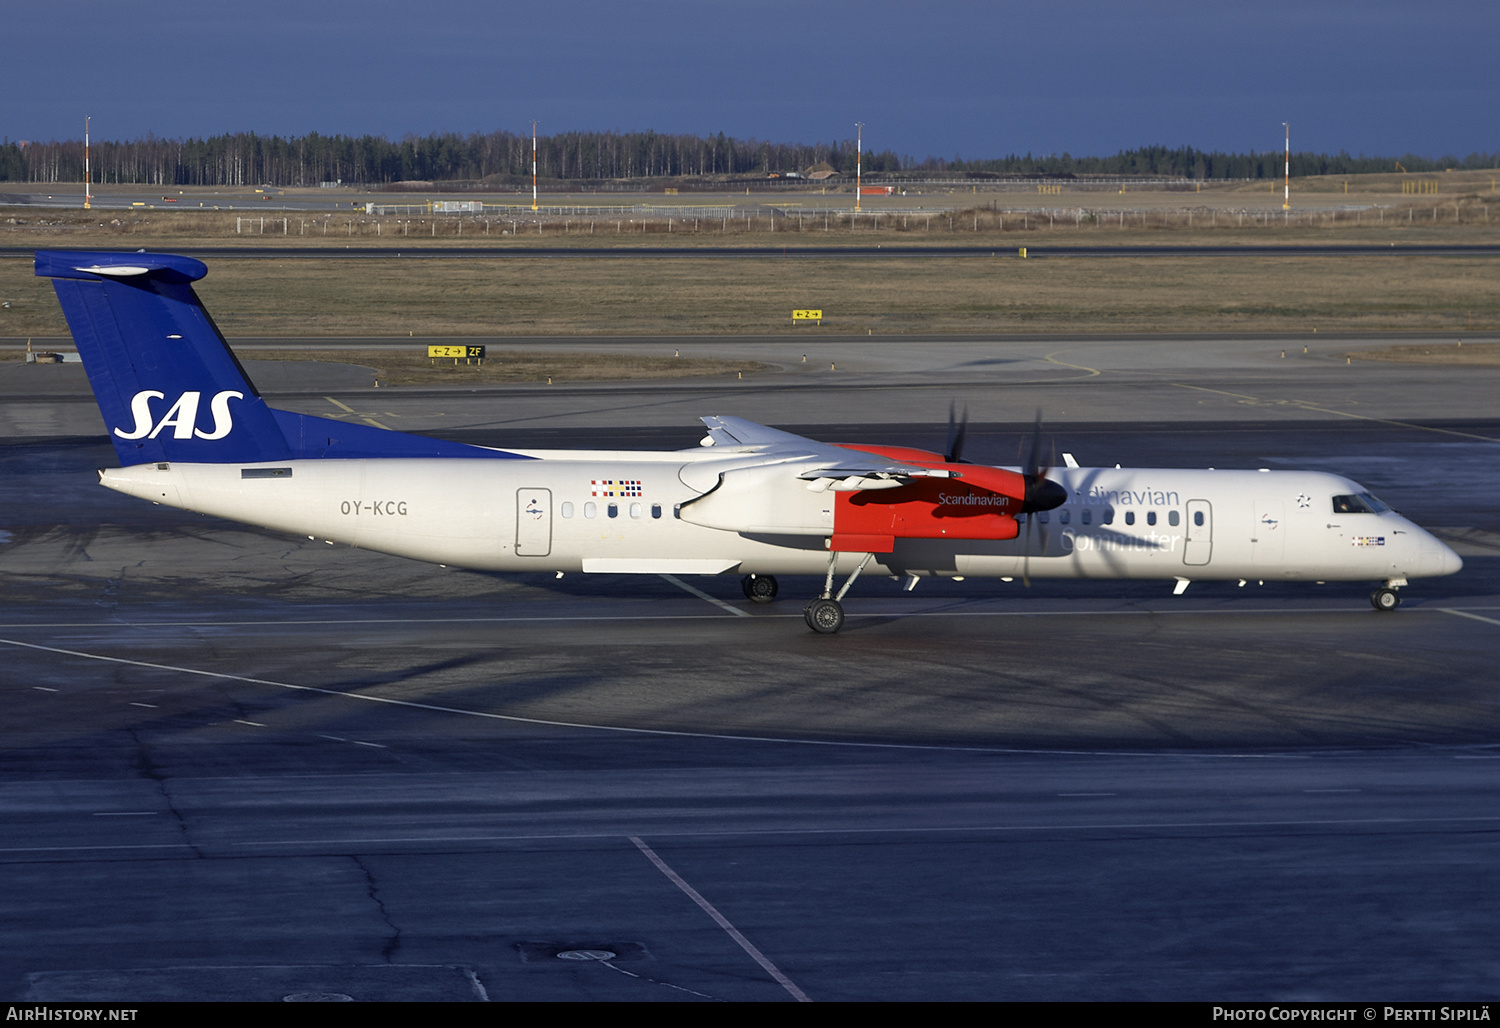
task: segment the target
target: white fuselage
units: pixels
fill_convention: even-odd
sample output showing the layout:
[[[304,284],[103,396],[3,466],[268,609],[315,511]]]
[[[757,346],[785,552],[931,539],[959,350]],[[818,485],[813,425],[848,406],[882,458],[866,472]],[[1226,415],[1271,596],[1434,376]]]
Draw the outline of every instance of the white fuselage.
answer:
[[[683,451],[517,451],[535,459],[439,459],[297,460],[266,464],[147,464],[100,472],[105,486],[152,501],[282,531],[447,565],[495,571],[822,574],[828,570],[834,496],[795,479],[796,462],[783,462],[785,490],[747,514],[745,531],[724,527],[722,509],[712,525],[694,522],[693,502],[718,485],[720,472],[763,464],[753,449],[715,447]],[[1462,563],[1447,546],[1396,512],[1335,514],[1334,497],[1365,492],[1340,476],[1316,472],[1067,468],[1048,475],[1069,491],[1065,505],[1041,515],[1014,540],[897,539],[892,554],[877,554],[867,573],[927,576],[1021,576],[1071,578],[1124,579],[1399,580],[1453,573]],[[763,531],[765,521],[789,510],[786,530]],[[864,555],[847,552],[837,568],[848,572]]]

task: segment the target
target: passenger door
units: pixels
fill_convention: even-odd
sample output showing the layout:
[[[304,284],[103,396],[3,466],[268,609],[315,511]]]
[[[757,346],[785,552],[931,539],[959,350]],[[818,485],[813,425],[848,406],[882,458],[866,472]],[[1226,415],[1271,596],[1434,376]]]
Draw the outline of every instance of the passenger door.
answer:
[[[552,519],[551,493],[549,489],[519,489],[516,498],[516,554],[527,556],[546,556],[550,554]]]

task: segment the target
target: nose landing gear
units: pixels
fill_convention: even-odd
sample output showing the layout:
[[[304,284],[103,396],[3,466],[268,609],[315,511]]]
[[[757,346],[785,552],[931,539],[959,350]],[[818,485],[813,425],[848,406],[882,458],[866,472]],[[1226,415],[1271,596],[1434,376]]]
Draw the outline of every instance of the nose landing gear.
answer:
[[[1389,585],[1382,585],[1373,591],[1370,598],[1373,607],[1380,611],[1393,611],[1400,605],[1401,599],[1396,588]]]

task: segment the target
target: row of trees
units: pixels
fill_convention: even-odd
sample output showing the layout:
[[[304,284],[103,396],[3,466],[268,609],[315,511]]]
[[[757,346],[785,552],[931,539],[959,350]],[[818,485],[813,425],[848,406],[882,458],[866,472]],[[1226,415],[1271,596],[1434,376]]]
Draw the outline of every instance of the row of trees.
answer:
[[[968,174],[1029,175],[1116,175],[1232,180],[1280,178],[1285,173],[1286,157],[1284,150],[1239,154],[1203,151],[1195,148],[1151,146],[1120,152],[1110,157],[1076,157],[1066,154],[1035,157],[1030,154],[990,160],[928,160],[923,167]],[[1340,175],[1401,171],[1428,172],[1452,168],[1492,168],[1500,166],[1500,153],[1475,153],[1461,159],[1451,155],[1432,158],[1409,154],[1397,158],[1376,156],[1352,156],[1344,150],[1335,155],[1294,151],[1290,158],[1290,173],[1295,176]]]
[[[410,181],[493,182],[524,180],[531,174],[532,138],[506,131],[485,134],[410,136],[397,141],[375,136],[264,136],[253,133],[226,134],[204,139],[160,139],[151,135],[132,141],[98,141],[91,145],[90,166],[94,182],[166,185],[303,186],[331,180],[366,186]],[[856,147],[853,140],[820,144],[791,144],[717,136],[674,135],[651,132],[569,132],[538,138],[538,174],[551,180],[598,181],[696,176],[748,176],[799,171],[822,162],[847,175],[855,171]],[[1282,152],[1230,154],[1190,148],[1142,147],[1108,157],[1016,156],[987,160],[915,159],[889,152],[863,154],[866,174],[937,174],[979,178],[1009,175],[1117,175],[1211,179],[1279,178],[1283,169]],[[83,141],[0,142],[0,182],[81,182],[84,172]],[[1396,158],[1354,156],[1342,152],[1336,155],[1301,153],[1292,155],[1293,175],[1348,174],[1396,170]],[[1401,167],[1413,172],[1455,167],[1496,167],[1500,154],[1473,154],[1466,158],[1401,156]]]
[[[90,165],[95,181],[168,185],[245,185],[302,186],[328,181],[372,185],[411,181],[478,181],[529,178],[532,166],[532,137],[506,132],[462,136],[451,133],[391,140],[374,136],[326,136],[315,133],[291,138],[242,133],[199,139],[160,139],[152,136],[130,141],[95,141],[90,147]],[[854,172],[855,142],[803,145],[716,136],[672,135],[659,133],[571,132],[537,138],[537,173],[548,179],[603,180],[694,176],[740,176],[799,170],[820,162]],[[83,179],[84,141],[6,142],[0,145],[0,182],[77,182]],[[897,171],[914,163],[893,153],[865,154],[865,170]]]

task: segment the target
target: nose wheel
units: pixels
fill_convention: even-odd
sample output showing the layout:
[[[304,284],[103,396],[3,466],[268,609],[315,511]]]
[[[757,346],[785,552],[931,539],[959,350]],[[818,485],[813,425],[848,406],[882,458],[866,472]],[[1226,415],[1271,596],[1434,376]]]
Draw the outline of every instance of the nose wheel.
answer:
[[[1388,586],[1380,586],[1373,591],[1370,598],[1373,607],[1380,611],[1393,611],[1400,605],[1401,599],[1397,590]]]

